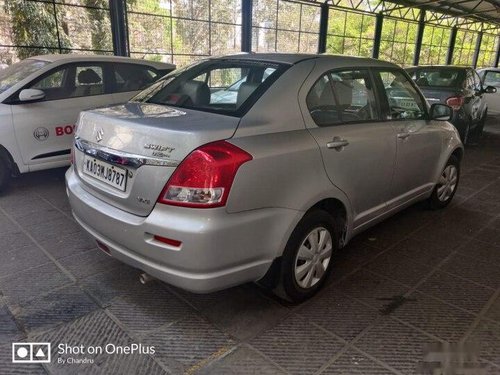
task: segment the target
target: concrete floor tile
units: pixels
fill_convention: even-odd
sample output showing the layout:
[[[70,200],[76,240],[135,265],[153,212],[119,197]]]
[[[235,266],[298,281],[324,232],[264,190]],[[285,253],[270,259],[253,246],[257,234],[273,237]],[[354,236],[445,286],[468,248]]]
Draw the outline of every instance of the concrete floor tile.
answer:
[[[360,333],[379,318],[381,314],[374,308],[370,308],[340,292],[338,288],[332,287],[321,293],[318,297],[311,301],[304,303],[304,305],[296,308],[296,312],[305,319],[316,324],[342,338],[348,342],[353,339]]]
[[[320,374],[335,375],[387,375],[396,373],[382,366],[376,362],[368,358],[357,351],[351,349],[336,360]]]
[[[291,316],[274,328],[265,332],[251,341],[251,345],[261,352],[268,358],[278,364],[292,374],[311,374],[317,371],[333,356],[343,347],[342,343],[310,323],[304,318],[296,316]]]
[[[244,345],[239,347],[234,351],[207,367],[202,369],[198,374],[209,375],[231,375],[235,374],[242,375],[282,375],[287,374],[271,362],[255,351],[247,346]]]
[[[355,343],[356,347],[369,354],[393,368],[405,374],[420,374],[419,369],[424,358],[424,349],[427,345],[438,342],[437,341],[411,328],[387,318],[385,321],[371,328],[360,340]]]
[[[239,340],[248,340],[254,337],[264,330],[271,328],[276,325],[286,317],[291,312],[287,308],[263,296],[255,286],[249,286],[238,289],[239,293],[232,294],[232,298],[223,300],[203,312],[210,322],[227,334]]]
[[[443,272],[437,272],[417,289],[426,294],[428,294],[460,308],[465,309],[473,313],[479,313],[494,293],[494,290],[485,288],[471,282]]]

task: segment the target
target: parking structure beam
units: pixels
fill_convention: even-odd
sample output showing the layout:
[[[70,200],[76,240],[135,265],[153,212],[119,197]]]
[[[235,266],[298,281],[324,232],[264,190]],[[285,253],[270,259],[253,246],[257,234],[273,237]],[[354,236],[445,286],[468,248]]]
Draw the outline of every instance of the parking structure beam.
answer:
[[[456,40],[457,34],[457,28],[456,26],[451,29],[449,44],[446,61],[446,65],[451,65],[452,63]]]
[[[425,26],[425,10],[421,10],[420,15],[418,27],[416,43],[415,48],[415,52],[414,56],[413,63],[414,66],[418,66],[420,57],[423,38]]]
[[[318,49],[318,53],[325,53],[326,51],[327,40],[328,26],[329,10],[329,6],[327,2],[325,2],[321,5],[320,22],[319,28]]]
[[[494,67],[498,67],[500,62],[500,39],[498,42],[496,57],[494,65]]]
[[[482,31],[478,33],[478,37],[477,37],[475,49],[473,57],[473,67],[475,68],[477,67],[480,51],[483,36],[483,32]]]
[[[253,0],[242,0],[242,22],[241,45],[241,52],[251,52],[252,48],[252,18]]]
[[[130,56],[129,50],[128,35],[128,28],[126,18],[126,5],[125,0],[109,0],[110,15],[112,36],[113,46],[114,55],[119,56]]]
[[[379,12],[381,13],[377,13],[376,18],[374,42],[372,53],[372,57],[376,59],[378,59],[380,50],[380,46],[382,34],[383,21],[384,17],[383,13]]]

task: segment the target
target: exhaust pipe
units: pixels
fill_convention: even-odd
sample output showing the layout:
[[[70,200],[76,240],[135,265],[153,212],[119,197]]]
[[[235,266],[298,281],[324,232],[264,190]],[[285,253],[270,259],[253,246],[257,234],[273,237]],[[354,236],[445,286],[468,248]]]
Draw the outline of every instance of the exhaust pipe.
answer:
[[[139,277],[139,280],[141,284],[145,285],[155,280],[155,278],[150,275],[146,273],[141,273]]]

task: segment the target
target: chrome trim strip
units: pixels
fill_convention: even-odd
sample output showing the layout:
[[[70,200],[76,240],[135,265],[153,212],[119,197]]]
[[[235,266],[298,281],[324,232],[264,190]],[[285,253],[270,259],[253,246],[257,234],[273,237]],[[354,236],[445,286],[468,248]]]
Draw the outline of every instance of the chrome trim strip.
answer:
[[[135,168],[138,168],[143,165],[149,165],[173,167],[177,167],[180,162],[176,161],[128,153],[111,149],[104,146],[94,144],[76,137],[75,140],[75,147],[82,152],[90,156],[95,157],[112,164],[119,166],[127,166]]]

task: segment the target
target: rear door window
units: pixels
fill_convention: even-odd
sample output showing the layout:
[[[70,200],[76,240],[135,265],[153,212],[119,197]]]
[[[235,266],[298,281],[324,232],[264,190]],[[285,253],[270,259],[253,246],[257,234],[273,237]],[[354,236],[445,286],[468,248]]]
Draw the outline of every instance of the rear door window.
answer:
[[[326,73],[315,83],[309,92],[306,99],[307,106],[312,118],[318,126],[326,126],[356,122],[365,122],[379,119],[378,111],[372,82],[368,70],[345,70]]]

